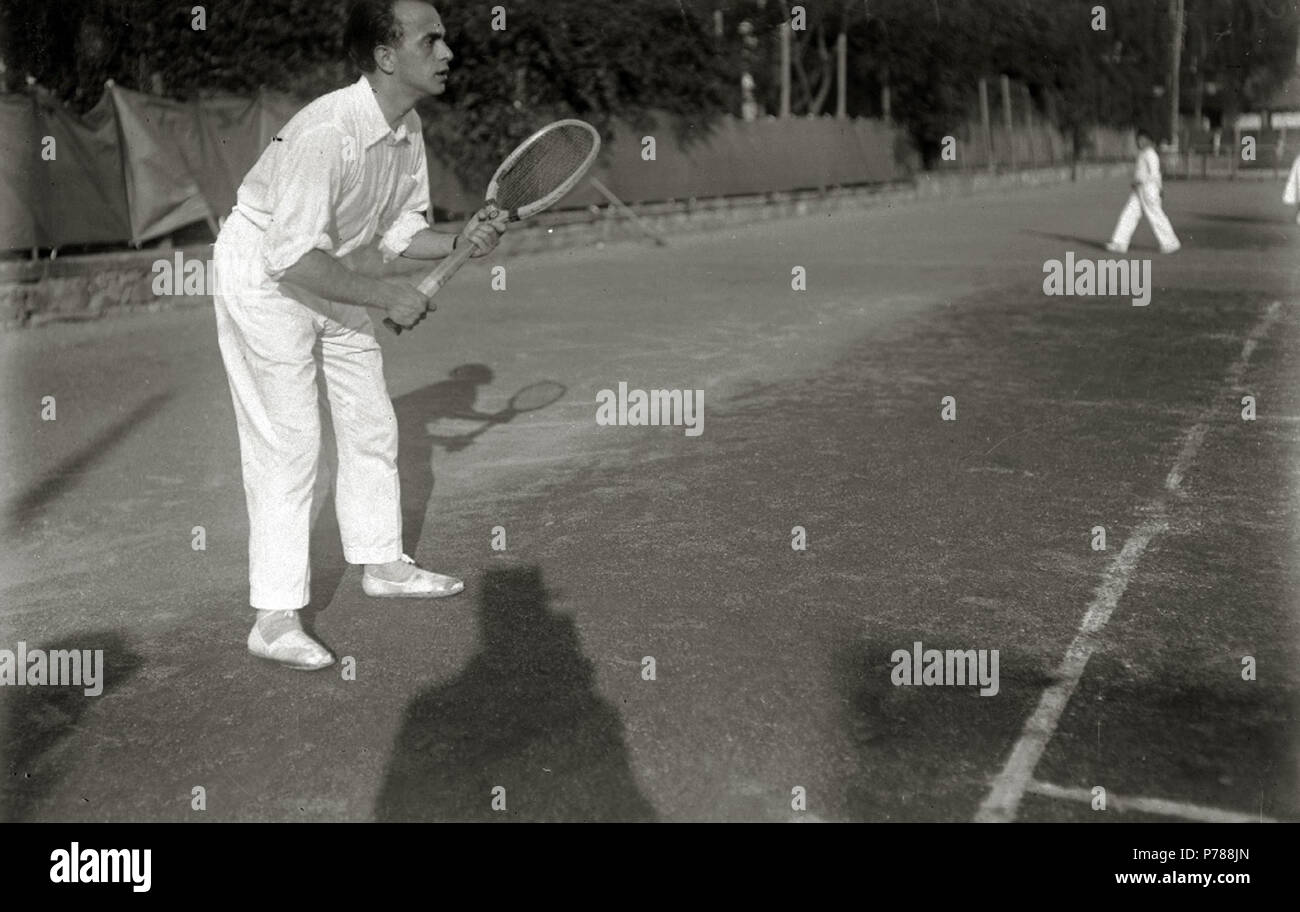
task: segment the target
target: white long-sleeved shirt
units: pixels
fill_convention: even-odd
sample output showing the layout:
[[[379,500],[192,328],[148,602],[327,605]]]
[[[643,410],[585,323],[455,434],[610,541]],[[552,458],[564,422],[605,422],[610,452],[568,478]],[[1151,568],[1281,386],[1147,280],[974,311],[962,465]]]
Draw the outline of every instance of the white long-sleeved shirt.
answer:
[[[1147,148],[1140,151],[1137,160],[1134,175],[1134,181],[1147,187],[1157,190],[1162,188],[1162,180],[1158,152],[1153,148]]]
[[[379,234],[384,260],[391,261],[406,249],[414,235],[429,225],[429,179],[419,115],[412,109],[394,131],[385,119],[367,79],[363,76],[353,85],[321,96],[299,111],[279,133],[246,176],[239,189],[235,208],[262,231],[261,250],[262,265],[269,279],[277,280],[308,251],[319,248],[339,258],[369,243]]]

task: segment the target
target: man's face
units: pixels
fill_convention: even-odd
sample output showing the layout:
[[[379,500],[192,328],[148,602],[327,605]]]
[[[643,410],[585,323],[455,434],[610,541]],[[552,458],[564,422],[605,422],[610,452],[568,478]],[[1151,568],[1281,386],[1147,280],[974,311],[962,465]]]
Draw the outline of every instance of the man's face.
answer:
[[[394,6],[395,17],[401,25],[403,37],[397,46],[393,48],[395,65],[394,77],[404,85],[425,95],[439,95],[445,91],[448,67],[453,55],[445,40],[445,33],[440,17],[434,7],[418,0],[399,0]]]

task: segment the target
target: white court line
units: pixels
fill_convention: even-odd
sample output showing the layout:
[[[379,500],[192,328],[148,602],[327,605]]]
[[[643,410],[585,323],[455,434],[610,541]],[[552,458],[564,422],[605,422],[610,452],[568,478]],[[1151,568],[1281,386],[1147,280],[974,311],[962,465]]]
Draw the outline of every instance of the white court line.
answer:
[[[1143,512],[1156,517],[1143,522],[1126,542],[1120,553],[1108,564],[1080,623],[1079,630],[1054,675],[1055,681],[1044,691],[1034,712],[1025,723],[1021,735],[975,817],[976,822],[1010,822],[1015,820],[1021,800],[1033,779],[1033,773],[1056,729],[1067,704],[1082,677],[1087,662],[1100,644],[1100,635],[1124,592],[1143,553],[1155,536],[1168,528],[1165,519],[1165,500],[1161,495]],[[1179,493],[1182,481],[1204,440],[1212,419],[1221,406],[1213,402],[1202,411],[1203,417],[1189,429],[1165,483],[1166,491]],[[1252,327],[1240,356],[1231,366],[1225,379],[1232,389],[1239,385],[1250,357],[1265,333],[1281,313],[1281,303],[1274,300]]]
[[[1140,557],[1154,536],[1167,528],[1163,520],[1148,520],[1140,525],[1107,567],[1081,622],[1080,629],[1055,674],[1056,681],[1043,692],[1036,710],[1025,723],[1021,736],[975,818],[976,822],[1008,822],[1014,820],[1021,798],[1070,698],[1082,676],[1086,664],[1100,643],[1100,634],[1126,588]]]
[[[1281,313],[1281,301],[1273,301],[1262,316],[1257,320],[1245,342],[1240,356],[1231,366],[1225,378],[1225,385],[1232,391],[1238,390],[1247,365],[1259,342],[1271,327]],[[1181,494],[1181,483],[1208,430],[1215,409],[1212,405],[1207,414],[1188,431],[1184,443],[1165,481],[1166,490]]]
[[[1166,799],[1142,797],[1123,797],[1107,790],[1106,797],[1106,809],[1121,813],[1134,812],[1211,823],[1275,823],[1280,821],[1258,814],[1248,814]],[[1093,799],[1090,788],[1064,787],[1049,783],[1034,780],[1028,783],[1026,792],[1054,799],[1068,800],[1091,804]]]

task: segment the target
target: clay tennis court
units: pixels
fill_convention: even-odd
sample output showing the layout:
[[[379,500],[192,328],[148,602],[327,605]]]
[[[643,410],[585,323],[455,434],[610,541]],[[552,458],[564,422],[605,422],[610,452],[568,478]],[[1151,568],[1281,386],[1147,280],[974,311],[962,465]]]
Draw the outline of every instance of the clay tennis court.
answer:
[[[1123,178],[982,197],[833,213],[678,236],[667,249],[631,243],[506,258],[508,290],[492,291],[484,262],[465,267],[418,330],[383,342],[399,422],[406,546],[422,564],[466,578],[463,595],[436,603],[371,601],[342,557],[325,484],[313,541],[312,629],[355,673],[296,674],[247,655],[247,525],[234,420],[210,308],[193,308],[4,334],[2,642],[105,651],[104,694],[54,687],[0,688],[1,818],[12,820],[189,820],[196,786],[213,820],[976,820],[1297,819],[1297,447],[1300,443],[1300,333],[1293,273],[1298,230],[1269,182],[1171,182],[1165,200],[1185,250],[1161,259],[1145,225],[1128,256],[1153,258],[1150,306],[1119,297],[1044,297],[1043,262],[1066,253],[1098,258],[1126,189]],[[596,425],[596,394],[623,381],[633,388],[704,390],[705,430]],[[891,655],[918,642],[926,648],[999,650],[1000,687],[993,697],[968,686],[894,686]],[[545,408],[488,423],[517,390],[541,380],[563,384],[565,395]],[[43,396],[57,397],[57,421],[41,421]],[[791,290],[792,267],[806,268],[807,291]],[[1241,420],[1243,395],[1256,397],[1256,420]],[[943,397],[955,397],[956,421],[941,420]],[[807,550],[792,550],[792,527],[805,528]],[[1106,551],[1092,550],[1094,526],[1106,528]],[[1097,786],[1109,796],[1104,814],[1091,807]]]

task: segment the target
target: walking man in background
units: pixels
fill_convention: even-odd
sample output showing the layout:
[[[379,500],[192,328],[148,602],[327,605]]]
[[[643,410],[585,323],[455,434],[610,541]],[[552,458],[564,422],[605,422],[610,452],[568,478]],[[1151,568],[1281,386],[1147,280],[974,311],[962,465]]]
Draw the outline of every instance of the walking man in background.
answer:
[[[429,184],[417,100],[444,92],[451,55],[437,10],[421,0],[360,0],[350,8],[344,44],[363,75],[355,84],[315,99],[285,126],[246,177],[215,245],[217,335],[234,402],[250,526],[250,602],[258,614],[247,643],[251,653],[302,670],[322,669],[335,661],[326,648],[303,631],[297,612],[309,602],[311,505],[320,447],[317,372],[322,374],[339,448],[335,500],[345,559],[364,566],[363,591],[374,597],[434,597],[454,595],[464,588],[459,579],[418,568],[402,550],[396,419],[384,378],[381,352],[368,308],[406,327],[419,322],[431,302],[411,284],[387,279],[404,271],[399,261],[445,258],[458,244],[471,243],[482,256],[496,245],[505,220],[487,221],[481,211],[457,235],[432,231],[428,224]]]
[[[1283,203],[1289,206],[1300,206],[1300,156],[1297,156],[1292,165],[1284,188]],[[1300,225],[1300,209],[1296,209],[1295,220]]]
[[[1143,129],[1137,132],[1138,155],[1130,197],[1118,221],[1111,239],[1106,245],[1108,252],[1126,253],[1141,215],[1145,214],[1155,234],[1162,253],[1169,254],[1176,252],[1182,247],[1162,206],[1162,182],[1159,157],[1150,134]]]

